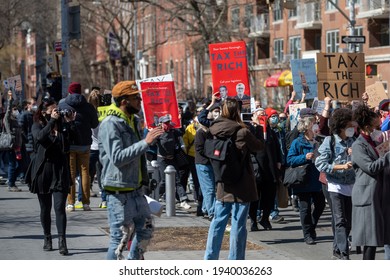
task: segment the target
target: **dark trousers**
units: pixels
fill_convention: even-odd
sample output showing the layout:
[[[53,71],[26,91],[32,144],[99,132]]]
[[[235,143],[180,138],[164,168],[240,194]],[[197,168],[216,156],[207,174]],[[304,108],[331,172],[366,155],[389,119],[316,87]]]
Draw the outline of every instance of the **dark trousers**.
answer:
[[[159,171],[161,180],[159,184],[160,186],[160,190],[164,190],[165,193],[165,177],[166,175],[164,171],[168,165],[172,165],[175,169],[176,171],[180,170],[179,169],[175,160],[166,159],[159,157],[158,156],[157,162],[158,160],[159,167]],[[175,174],[176,192],[176,199],[177,199],[181,202],[182,202],[188,199],[186,192],[183,186],[181,185],[180,180],[179,172],[175,172],[177,173]]]
[[[352,204],[351,197],[346,196],[338,193],[333,192],[329,192],[332,203],[332,214],[335,226],[335,232],[334,237],[337,243],[337,247],[341,253],[346,254],[344,255],[349,255],[349,248],[348,239],[351,229]]]
[[[189,163],[188,167],[179,170],[180,181],[182,186],[186,191],[186,186],[188,182],[189,174],[191,173],[194,185],[194,200],[199,201],[199,205],[201,205],[203,201],[202,195],[201,193],[200,186],[196,170],[195,163],[195,158],[191,156],[187,156],[188,161]]]
[[[250,203],[249,216],[252,222],[256,222],[257,210],[260,209],[262,210],[261,220],[268,221],[271,212],[274,208],[275,199],[276,197],[276,184],[270,180],[264,180],[256,183],[257,189],[259,196],[259,200]]]
[[[38,197],[40,205],[40,211],[41,209],[40,216],[41,224],[45,235],[51,235],[51,212],[53,201],[54,199],[54,210],[56,218],[56,223],[57,231],[59,236],[65,236],[66,232],[66,227],[67,221],[65,209],[67,197],[68,193],[56,192],[46,194],[38,194]]]
[[[332,218],[331,217],[332,233],[334,238],[333,241],[333,251],[340,251],[337,246],[335,235],[335,226],[333,216],[332,203],[328,189],[327,185],[323,184],[322,185],[322,190],[330,209]]]
[[[316,232],[315,230],[320,217],[322,214],[325,207],[325,198],[322,191],[317,192],[297,193],[299,200],[300,219],[304,237],[305,240],[310,237],[316,240]],[[312,211],[312,204],[314,204],[314,208]]]

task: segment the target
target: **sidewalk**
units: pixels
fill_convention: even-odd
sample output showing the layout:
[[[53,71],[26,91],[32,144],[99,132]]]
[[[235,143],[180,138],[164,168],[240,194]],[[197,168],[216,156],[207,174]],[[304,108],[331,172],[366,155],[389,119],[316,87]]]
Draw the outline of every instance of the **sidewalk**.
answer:
[[[21,185],[22,192],[8,192],[6,186],[1,185],[0,193],[0,260],[100,260],[105,259],[109,239],[104,229],[108,227],[107,216],[107,210],[98,208],[100,197],[91,197],[91,204],[92,211],[88,212],[78,210],[67,214],[67,240],[69,252],[69,256],[61,256],[58,252],[55,223],[53,211],[52,232],[54,236],[53,243],[54,251],[46,252],[42,250],[43,242],[42,230],[39,218],[39,207],[36,195],[29,193],[26,185]],[[267,231],[249,232],[248,241],[261,246],[265,249],[259,250],[247,251],[246,256],[247,260],[332,260],[332,235],[330,225],[330,213],[327,207],[319,223],[317,233],[319,242],[315,245],[306,245],[303,241],[298,213],[292,211],[290,207],[287,209],[281,209],[281,214],[285,220],[282,224],[273,224],[273,230]],[[155,217],[155,227],[209,227],[209,222],[201,217],[196,217],[194,213],[177,209],[175,217],[167,217],[164,213],[160,218]],[[178,251],[149,251],[145,254],[145,258],[151,260],[203,260],[204,251]],[[377,260],[383,260],[383,248],[379,248],[377,254]],[[362,256],[351,252],[351,259],[360,260]],[[219,259],[227,259],[228,251],[222,251]],[[248,229],[250,228],[248,219]]]

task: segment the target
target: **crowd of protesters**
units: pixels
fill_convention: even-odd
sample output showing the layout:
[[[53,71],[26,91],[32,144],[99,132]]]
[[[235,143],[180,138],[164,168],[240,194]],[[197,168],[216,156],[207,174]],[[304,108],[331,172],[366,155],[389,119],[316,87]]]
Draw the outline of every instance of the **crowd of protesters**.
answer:
[[[385,246],[385,258],[390,260],[390,153],[379,150],[380,145],[389,140],[389,100],[384,100],[375,108],[368,108],[366,94],[355,109],[350,103],[325,98],[325,107],[320,113],[310,108],[301,108],[296,127],[290,127],[289,104],[306,103],[305,93],[299,101],[293,91],[284,111],[261,107],[260,102],[256,101],[251,120],[244,122],[241,117],[240,100],[230,96],[221,101],[215,94],[200,107],[192,106],[180,114],[182,125],[180,129],[174,128],[169,114],[156,119],[156,129],[142,128],[141,95],[134,81],[117,83],[107,103],[97,87],[93,88],[88,100],[81,93],[81,85],[73,82],[69,87],[69,95],[58,102],[47,95],[39,104],[32,98],[18,105],[9,93],[3,107],[3,128],[15,134],[15,145],[13,149],[1,152],[1,168],[10,192],[19,192],[17,181],[26,182],[31,192],[37,194],[41,211],[40,215],[44,236],[44,250],[53,250],[50,211],[54,204],[60,254],[68,254],[66,242],[66,212],[74,212],[78,203],[84,211],[91,211],[90,200],[92,184],[96,176],[102,199],[100,208],[109,208],[110,242],[107,259],[123,258],[122,252],[129,239],[133,240],[128,259],[141,259],[154,230],[144,194],[144,187],[149,185],[146,159],[159,169],[159,194],[163,202],[165,195],[165,169],[169,164],[176,168],[176,192],[177,206],[187,210],[192,207],[188,194],[190,180],[193,185],[193,197],[197,206],[196,214],[211,221],[204,259],[218,259],[224,231],[230,230],[230,248],[229,259],[245,259],[246,219],[251,219],[250,231],[272,230],[272,223],[280,223],[284,218],[278,213],[288,200],[299,214],[304,244],[315,245],[317,237],[316,227],[327,203],[331,211],[334,240],[331,250],[336,259],[349,259],[351,246],[363,246],[363,259],[375,259],[376,248]],[[231,136],[242,160],[242,177],[238,185],[215,179],[215,170],[205,152],[206,139]],[[286,169],[307,165],[308,179],[299,187],[284,187],[283,182]],[[79,201],[76,201],[76,182],[79,182]],[[100,112],[104,104],[106,110]]]

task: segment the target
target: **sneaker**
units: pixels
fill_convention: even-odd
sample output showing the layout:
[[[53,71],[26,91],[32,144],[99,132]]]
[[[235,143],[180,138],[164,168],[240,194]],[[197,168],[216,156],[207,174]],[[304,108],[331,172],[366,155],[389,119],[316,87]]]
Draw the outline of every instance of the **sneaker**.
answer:
[[[107,201],[102,201],[99,206],[99,208],[103,208],[103,209],[107,208]]]
[[[305,239],[305,243],[308,245],[315,245],[316,244],[315,240],[311,237],[309,237]]]
[[[338,250],[333,250],[333,257],[337,259],[341,259],[341,254],[339,250],[337,249]]]
[[[284,219],[282,216],[277,215],[272,218],[270,216],[270,221],[273,223],[279,223],[285,220]]]
[[[21,188],[20,190],[19,188],[15,186],[10,186],[12,187],[8,187],[8,191],[13,192],[21,192]]]
[[[89,205],[87,204],[83,204],[83,210],[86,211],[91,211],[91,209]]]
[[[228,224],[225,229],[225,232],[230,232],[231,230],[231,226],[232,225]]]
[[[83,209],[83,205],[81,201],[76,201],[75,205],[75,209]]]
[[[186,209],[187,210],[191,208],[191,206],[186,202],[188,201],[184,201],[180,203],[180,207]]]
[[[75,206],[72,204],[68,204],[66,207],[66,211],[68,212],[72,212],[75,211]]]
[[[260,220],[259,224],[265,229],[263,230],[271,230],[272,228],[272,226],[269,221],[265,220]]]

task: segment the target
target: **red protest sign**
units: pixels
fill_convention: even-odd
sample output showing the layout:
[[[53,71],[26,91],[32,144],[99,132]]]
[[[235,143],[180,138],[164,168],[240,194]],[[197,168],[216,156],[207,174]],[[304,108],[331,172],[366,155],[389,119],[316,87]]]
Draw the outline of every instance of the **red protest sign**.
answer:
[[[143,107],[145,122],[145,126],[148,128],[152,128],[158,126],[158,119],[163,116],[170,115],[172,124],[176,128],[181,128],[181,122],[179,118],[178,104],[175,91],[174,82],[172,81],[168,82],[141,82],[140,86],[143,91],[141,94],[143,101]]]
[[[210,61],[212,73],[213,89],[214,93],[218,91],[221,93],[221,98],[224,99],[228,96],[235,97],[240,100],[250,100],[250,90],[248,73],[247,58],[246,45],[244,41],[239,41],[237,42],[231,42],[212,44],[209,45]]]

